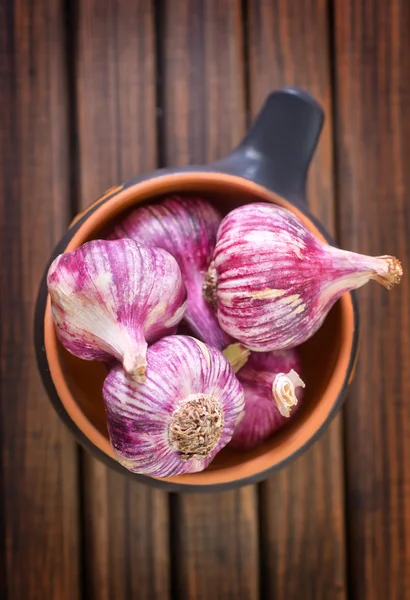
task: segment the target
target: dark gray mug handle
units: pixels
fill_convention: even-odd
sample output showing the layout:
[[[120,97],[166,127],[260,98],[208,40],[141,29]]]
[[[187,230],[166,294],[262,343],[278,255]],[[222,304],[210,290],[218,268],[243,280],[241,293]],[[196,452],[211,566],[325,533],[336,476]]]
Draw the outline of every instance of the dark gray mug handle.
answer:
[[[319,138],[324,119],[324,113],[318,102],[306,92],[295,88],[283,88],[270,94],[256,119],[244,139],[232,153],[215,164],[219,170],[244,177],[266,187],[291,201],[300,202],[305,200],[305,186],[307,171]]]

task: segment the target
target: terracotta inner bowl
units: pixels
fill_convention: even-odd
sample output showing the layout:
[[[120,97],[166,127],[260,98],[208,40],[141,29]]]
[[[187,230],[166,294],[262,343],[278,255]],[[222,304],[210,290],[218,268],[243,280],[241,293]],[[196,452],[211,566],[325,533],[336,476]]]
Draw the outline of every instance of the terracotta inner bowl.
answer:
[[[325,423],[332,412],[342,389],[346,383],[354,333],[354,312],[350,295],[345,295],[337,303],[316,335],[301,347],[303,369],[301,374],[306,384],[305,401],[297,415],[280,431],[256,449],[248,452],[235,451],[228,448],[219,453],[208,469],[200,473],[173,477],[168,481],[189,485],[206,485],[230,482],[259,474],[284,462],[308,444]],[[104,237],[114,220],[126,211],[140,203],[151,203],[167,194],[182,193],[196,194],[208,199],[224,214],[239,205],[255,201],[267,201],[279,204],[295,212],[307,227],[320,239],[324,238],[309,219],[285,200],[269,192],[264,188],[238,177],[219,174],[190,173],[186,174],[164,176],[137,184],[118,193],[95,210],[74,235],[65,251],[73,250],[88,240]],[[108,437],[101,391],[106,369],[102,364],[80,360],[72,356],[61,347],[56,337],[48,300],[45,316],[45,346],[52,379],[61,400],[68,414],[87,438],[97,447],[109,456],[113,457]]]

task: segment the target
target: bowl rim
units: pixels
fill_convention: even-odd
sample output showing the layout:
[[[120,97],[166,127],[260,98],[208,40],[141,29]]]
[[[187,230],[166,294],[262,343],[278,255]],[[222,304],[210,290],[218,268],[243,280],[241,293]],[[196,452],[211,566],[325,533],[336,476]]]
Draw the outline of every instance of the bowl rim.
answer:
[[[130,473],[115,460],[109,441],[84,415],[71,394],[65,379],[59,358],[57,338],[52,320],[46,282],[46,277],[49,265],[58,254],[78,247],[98,228],[109,222],[115,216],[133,205],[137,196],[141,200],[167,193],[175,193],[182,190],[181,186],[192,187],[207,184],[210,188],[220,184],[286,207],[298,215],[302,221],[314,234],[327,243],[333,241],[321,225],[308,212],[307,207],[290,202],[262,186],[240,176],[214,172],[199,171],[164,173],[151,178],[134,181],[110,189],[72,222],[68,231],[57,246],[46,268],[41,284],[37,302],[35,326],[35,338],[37,358],[43,381],[51,400],[59,415],[70,428],[83,446],[98,458],[116,470],[130,475],[137,479],[168,491],[200,491],[230,489],[264,480],[273,471],[283,466],[307,449],[322,433],[340,408],[353,377],[357,358],[358,338],[358,312],[354,294],[345,294],[339,301],[342,305],[342,316],[348,325],[341,328],[344,336],[336,366],[320,402],[307,421],[302,423],[297,435],[290,437],[283,446],[289,450],[278,452],[276,448],[240,464],[215,470],[206,470],[199,473],[181,475],[163,479]],[[322,413],[318,425],[312,428],[312,424],[316,413]],[[268,454],[279,456],[266,467]]]

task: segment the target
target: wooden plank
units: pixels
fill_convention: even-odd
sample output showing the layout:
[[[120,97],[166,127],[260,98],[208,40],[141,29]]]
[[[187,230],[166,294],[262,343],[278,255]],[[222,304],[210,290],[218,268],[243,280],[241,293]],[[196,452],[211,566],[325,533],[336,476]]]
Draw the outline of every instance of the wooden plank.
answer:
[[[79,3],[77,58],[76,64],[79,159],[79,183],[80,207],[84,207],[94,200],[106,189],[142,172],[154,169],[156,165],[156,137],[154,19],[152,3],[144,0],[118,3],[114,1],[85,0]],[[168,598],[169,588],[168,516],[167,496],[131,482],[124,477],[111,471],[84,453],[83,458],[83,476],[85,511],[85,532],[86,560],[85,575],[87,600],[118,600]]]
[[[1,598],[40,600],[75,600],[80,597],[76,446],[49,404],[36,367],[32,334],[34,304],[40,279],[51,252],[69,221],[68,142],[63,3],[59,0],[43,0],[41,10],[30,0],[0,4],[0,126],[1,282],[1,388],[2,496],[5,543],[5,580],[0,583]]]
[[[173,512],[175,537],[175,575],[174,587],[177,599],[202,600],[215,598],[219,600],[232,599],[259,599],[258,533],[257,526],[257,495],[255,486],[249,486],[236,491],[231,491],[203,495],[195,494],[173,498],[176,506]]]
[[[345,555],[342,462],[341,422],[339,417],[323,437],[302,457],[261,486],[262,584],[267,593],[267,597],[293,599],[346,598]],[[332,173],[332,118],[329,52],[328,12],[326,0],[303,0],[297,3],[275,0],[270,2],[256,1],[249,2],[248,29],[248,42],[251,114],[255,116],[269,91],[287,85],[296,85],[314,95],[326,111],[326,123],[308,176],[308,200],[313,213],[319,217],[329,230],[334,232],[334,185]]]
[[[410,268],[410,212],[408,203],[410,140],[409,100],[410,96],[408,37],[410,29],[410,4],[405,0],[391,2],[336,0],[334,18],[337,133],[337,167],[341,241],[353,250],[375,255],[390,253],[401,257],[405,274]],[[348,552],[351,598],[363,600],[379,598],[410,598],[410,463],[410,414],[408,400],[410,392],[410,359],[409,322],[410,288],[405,278],[402,285],[389,293],[372,283],[358,293],[361,311],[361,349],[354,388],[346,408],[347,504],[349,515],[349,539]]]
[[[167,0],[162,8],[163,51],[165,163],[169,165],[206,162],[224,156],[239,141],[245,129],[245,115],[240,2],[235,0],[190,3],[183,0]],[[176,539],[175,556],[176,579],[175,588],[178,599],[201,599],[218,598],[253,599],[258,597],[258,544],[257,499],[255,487],[248,487],[241,490],[216,494],[179,496],[174,498],[173,525]]]

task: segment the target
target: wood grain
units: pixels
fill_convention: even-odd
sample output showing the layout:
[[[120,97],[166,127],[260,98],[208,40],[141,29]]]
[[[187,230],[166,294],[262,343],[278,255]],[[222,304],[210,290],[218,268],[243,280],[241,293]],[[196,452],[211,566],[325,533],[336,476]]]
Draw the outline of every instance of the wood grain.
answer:
[[[243,77],[241,20],[240,3],[236,1],[212,1],[192,3],[172,0],[164,3],[161,10],[163,47],[164,117],[165,163],[169,165],[207,162],[226,155],[240,139],[245,129],[244,81]],[[174,498],[173,525],[175,535],[174,564],[176,578],[174,585],[177,599],[253,599],[258,597],[258,564],[257,499],[255,487],[220,494],[190,495]]]
[[[75,600],[80,597],[79,568],[80,563],[77,494],[77,460],[75,444],[58,420],[46,396],[36,369],[32,331],[34,304],[40,279],[51,252],[68,223],[68,135],[63,17],[63,5],[59,0],[43,0],[40,12],[31,0],[0,3],[0,140],[1,270],[1,384],[2,502],[4,512],[2,517],[5,540],[5,579],[0,583],[1,597],[16,600]]]
[[[344,520],[343,496],[341,422],[338,417],[323,437],[302,457],[261,486],[261,526],[262,543],[261,562],[262,584],[269,598],[326,600],[346,598]],[[251,114],[255,116],[270,90],[284,86],[297,86],[309,92],[320,102],[326,113],[326,122],[308,176],[308,201],[313,213],[319,217],[329,230],[334,232],[335,203],[333,173],[332,134],[331,77],[329,60],[330,44],[328,33],[328,3],[324,0],[305,0],[295,3],[278,0],[266,2],[256,0],[249,3],[248,25],[249,85]]]
[[[5,600],[220,599],[410,600],[410,408],[409,285],[405,282],[390,294],[373,283],[358,292],[361,311],[361,352],[355,383],[345,409],[346,492],[342,480],[343,465],[340,418],[304,456],[260,486],[220,494],[171,496],[171,524],[167,496],[114,474],[82,452],[80,474],[76,446],[50,407],[35,367],[32,333],[34,303],[40,276],[51,251],[70,220],[73,197],[78,209],[86,207],[109,187],[161,163],[169,165],[206,162],[225,155],[243,136],[247,114],[255,115],[271,88],[296,84],[311,92],[325,108],[327,119],[308,179],[309,205],[331,231],[338,231],[342,246],[370,254],[397,253],[406,272],[410,265],[410,211],[406,198],[410,185],[409,51],[410,3],[406,0],[332,0],[267,0],[164,0],[108,1],[17,0],[0,3],[0,319],[0,597]],[[347,583],[345,573],[345,522],[347,526]],[[159,19],[155,41],[154,11]],[[333,112],[336,136],[331,135]]]
[[[259,599],[258,587],[259,579],[258,552],[257,508],[256,486],[249,486],[236,491],[231,491],[202,495],[197,494],[175,497],[175,508],[172,512],[175,536],[174,587],[178,599],[206,600],[210,598],[224,599]]]
[[[346,407],[347,505],[349,520],[349,541],[348,552],[351,599],[410,598],[410,463],[410,410],[408,400],[410,392],[410,359],[409,322],[410,288],[406,278],[410,265],[410,207],[408,199],[410,180],[408,161],[410,154],[410,123],[409,112],[410,90],[410,56],[408,50],[408,34],[410,30],[410,4],[404,0],[386,3],[368,0],[361,2],[336,0],[334,17],[337,133],[338,137],[337,168],[341,241],[352,250],[374,255],[395,254],[402,260],[405,277],[401,286],[388,293],[373,283],[358,292],[361,312],[361,340],[360,355],[354,387]]]
[[[182,165],[208,162],[224,156],[239,142],[245,130],[245,102],[242,29],[240,3],[236,0],[226,0],[218,5],[216,1],[191,3],[181,1],[173,2],[167,0],[161,11],[161,32],[163,40],[164,124],[164,158],[168,165]]]
[[[152,2],[147,1],[127,2],[84,0],[79,5],[77,32],[78,36],[75,68],[77,84],[79,191],[79,209],[87,206],[108,188],[137,174],[156,168],[156,143],[154,18]],[[146,598],[166,600],[169,590],[168,509],[165,495],[129,481],[124,477],[108,470],[85,453],[83,459],[83,477],[85,512],[85,575],[87,600]]]

